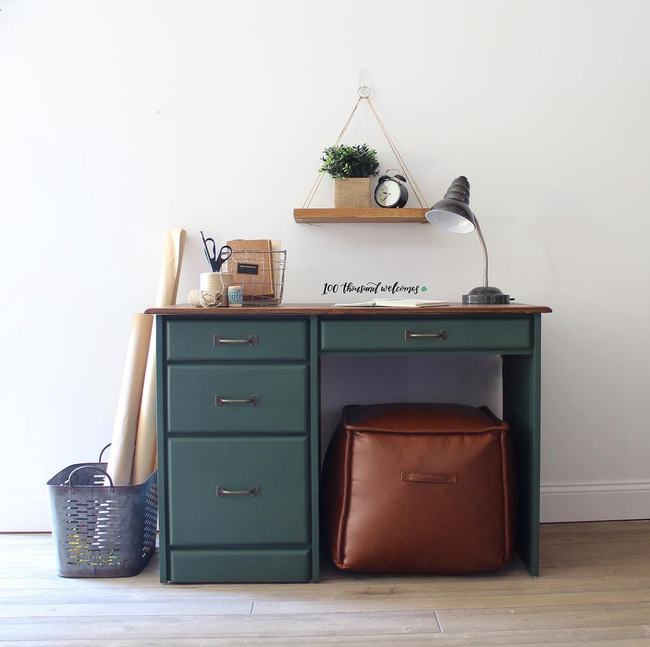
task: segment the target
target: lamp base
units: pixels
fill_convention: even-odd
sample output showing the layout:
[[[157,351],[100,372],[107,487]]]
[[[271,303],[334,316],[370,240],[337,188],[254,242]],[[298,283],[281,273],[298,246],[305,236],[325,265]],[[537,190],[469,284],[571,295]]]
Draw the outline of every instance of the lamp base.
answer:
[[[479,287],[472,289],[469,293],[462,296],[462,303],[467,304],[508,304],[511,300],[509,295],[503,293],[499,288],[487,286],[489,287]]]

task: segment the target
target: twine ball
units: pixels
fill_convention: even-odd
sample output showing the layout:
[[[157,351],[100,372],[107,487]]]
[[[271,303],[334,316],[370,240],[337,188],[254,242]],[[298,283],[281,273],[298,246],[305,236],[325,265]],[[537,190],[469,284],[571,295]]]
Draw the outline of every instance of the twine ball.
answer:
[[[217,307],[221,305],[223,301],[222,290],[217,291],[191,290],[188,296],[188,302],[191,306],[204,308]]]

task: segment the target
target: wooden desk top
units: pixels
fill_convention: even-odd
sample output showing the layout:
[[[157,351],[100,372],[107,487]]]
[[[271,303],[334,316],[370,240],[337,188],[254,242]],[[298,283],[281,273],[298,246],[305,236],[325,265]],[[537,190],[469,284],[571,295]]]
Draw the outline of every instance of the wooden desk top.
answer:
[[[438,306],[426,308],[362,307],[335,307],[330,304],[320,303],[285,303],[275,306],[258,306],[199,308],[183,304],[166,307],[155,307],[145,310],[146,314],[186,316],[245,316],[249,315],[262,316],[307,316],[311,315],[339,317],[350,316],[380,316],[384,317],[399,316],[438,315],[466,315],[483,314],[504,315],[551,313],[551,309],[546,306],[537,306],[513,302],[505,305],[472,305],[452,302],[449,306]]]

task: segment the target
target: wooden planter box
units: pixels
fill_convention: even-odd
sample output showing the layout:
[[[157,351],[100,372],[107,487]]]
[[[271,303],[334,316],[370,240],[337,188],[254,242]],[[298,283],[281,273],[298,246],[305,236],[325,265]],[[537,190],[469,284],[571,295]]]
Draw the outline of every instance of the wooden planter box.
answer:
[[[335,179],[335,208],[369,208],[371,199],[370,192],[370,178],[351,178],[347,179]]]

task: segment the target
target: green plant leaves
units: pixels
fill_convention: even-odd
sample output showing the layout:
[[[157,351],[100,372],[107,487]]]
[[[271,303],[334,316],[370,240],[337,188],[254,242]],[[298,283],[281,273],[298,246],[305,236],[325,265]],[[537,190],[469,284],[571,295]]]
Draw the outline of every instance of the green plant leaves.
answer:
[[[369,148],[367,144],[347,145],[331,146],[323,150],[323,156],[321,160],[323,164],[319,171],[328,173],[331,177],[339,179],[372,177],[377,175],[379,171],[379,164],[376,150]]]

